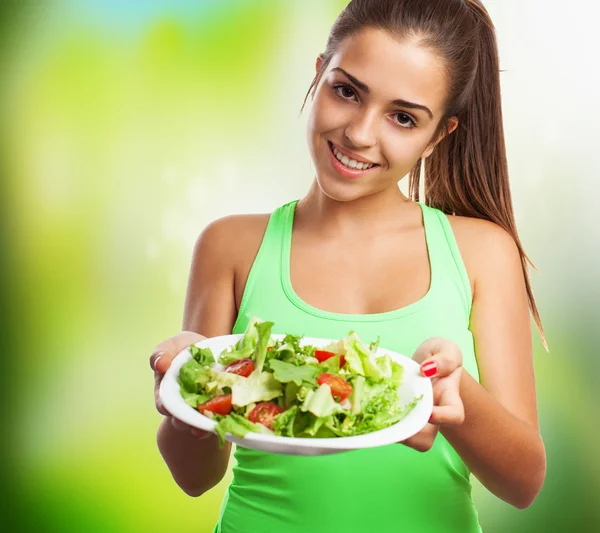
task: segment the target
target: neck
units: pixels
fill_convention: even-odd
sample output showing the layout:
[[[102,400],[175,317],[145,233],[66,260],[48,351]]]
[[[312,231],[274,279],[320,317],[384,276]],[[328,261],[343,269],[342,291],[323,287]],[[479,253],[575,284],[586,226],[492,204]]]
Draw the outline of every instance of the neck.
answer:
[[[396,228],[414,208],[414,202],[404,196],[398,187],[388,189],[349,201],[340,201],[332,199],[323,193],[315,179],[312,185],[305,197],[299,201],[295,216],[296,220],[295,225],[302,226],[307,229],[318,229],[320,233],[327,233],[342,236],[346,235],[355,237],[360,234],[371,235],[375,232],[382,231],[391,227]]]

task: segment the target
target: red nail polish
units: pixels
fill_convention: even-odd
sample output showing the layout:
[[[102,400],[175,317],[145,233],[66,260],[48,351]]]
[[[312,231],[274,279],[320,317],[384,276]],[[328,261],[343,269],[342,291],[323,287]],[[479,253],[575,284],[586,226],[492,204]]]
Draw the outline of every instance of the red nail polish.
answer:
[[[437,366],[435,362],[430,362],[421,367],[423,368],[422,369],[423,373],[426,377],[431,377],[435,375],[437,372]]]
[[[430,415],[428,422],[431,423],[433,418],[433,415],[434,414]]]

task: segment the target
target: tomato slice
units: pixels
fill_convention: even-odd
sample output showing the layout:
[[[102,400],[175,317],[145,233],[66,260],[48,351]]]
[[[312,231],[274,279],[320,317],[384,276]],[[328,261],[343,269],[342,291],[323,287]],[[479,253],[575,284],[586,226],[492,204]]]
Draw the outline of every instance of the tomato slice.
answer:
[[[224,367],[224,371],[239,375],[244,377],[248,377],[254,370],[254,364],[251,358],[243,358],[238,360],[237,360],[230,363]]]
[[[261,424],[273,430],[273,422],[276,416],[284,412],[284,410],[278,404],[271,402],[261,402],[255,406],[249,414],[248,419],[252,422]]]
[[[321,350],[315,350],[314,353],[315,357],[319,362],[320,363],[327,360],[328,359],[337,355],[337,354],[329,351]],[[340,368],[344,366],[345,362],[345,358],[343,354],[341,354],[340,359]]]
[[[326,384],[330,386],[333,398],[340,402],[346,399],[352,392],[353,388],[348,382],[339,376],[328,373],[323,373],[319,375],[317,382],[319,385]]]
[[[231,412],[232,408],[232,394],[222,394],[208,400],[197,406],[197,408],[200,413],[204,413],[204,411],[210,411],[215,414],[227,415]]]

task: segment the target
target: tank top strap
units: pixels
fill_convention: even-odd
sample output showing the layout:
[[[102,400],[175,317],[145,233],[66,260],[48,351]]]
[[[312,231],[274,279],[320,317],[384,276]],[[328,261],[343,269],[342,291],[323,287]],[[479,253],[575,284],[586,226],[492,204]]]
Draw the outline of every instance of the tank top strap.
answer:
[[[444,293],[449,288],[459,293],[467,319],[470,315],[472,299],[471,288],[467,272],[448,218],[445,213],[440,210],[418,202],[423,211],[424,222],[428,251],[430,258],[432,286],[435,282]]]
[[[280,260],[282,253],[282,247],[291,231],[291,226],[293,222],[293,215],[297,199],[277,208],[271,213],[259,252],[257,256],[257,261],[262,258],[258,256],[266,256],[274,269],[279,273],[281,272],[281,265]]]
[[[261,294],[272,294],[273,290],[281,289],[282,270],[283,266],[282,259],[284,248],[288,233],[292,233],[290,226],[293,222],[293,214],[297,199],[274,210],[271,214],[260,246],[249,273],[240,305],[240,310],[246,309],[254,289],[258,289]],[[244,317],[239,314],[234,329]]]

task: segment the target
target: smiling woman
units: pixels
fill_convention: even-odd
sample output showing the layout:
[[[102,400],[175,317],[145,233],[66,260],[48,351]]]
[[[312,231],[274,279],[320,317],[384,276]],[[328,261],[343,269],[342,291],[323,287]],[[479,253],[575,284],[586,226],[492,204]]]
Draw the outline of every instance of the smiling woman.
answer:
[[[366,28],[352,37],[344,40],[328,62],[323,54],[318,57],[316,67],[321,79],[315,89],[309,129],[311,135],[309,142],[313,159],[326,165],[331,158],[327,143],[350,160],[367,162],[379,167],[376,173],[368,173],[372,178],[348,186],[341,177],[362,177],[368,174],[348,171],[349,161],[344,161],[331,173],[318,173],[317,178],[320,186],[330,198],[342,201],[355,199],[365,195],[367,191],[376,192],[388,190],[411,170],[419,158],[430,155],[434,145],[431,141],[443,116],[447,89],[442,60],[414,40],[400,43],[392,34],[372,28]],[[449,131],[456,129],[457,120],[453,117],[448,125]]]
[[[248,474],[263,458],[234,471],[233,455],[220,484],[191,499],[174,481],[156,446],[155,434],[162,417],[149,401],[148,353],[158,342],[178,332],[194,241],[211,221],[233,213],[268,213],[241,217],[228,247],[216,248],[215,270],[245,253],[235,267],[233,290],[213,299],[211,313],[219,314],[232,300],[233,321],[246,284],[250,307],[270,281],[285,291],[268,293],[302,311],[296,328],[307,335],[317,329],[302,326],[307,315],[331,324],[356,319],[358,333],[372,322],[391,323],[384,347],[410,335],[410,327],[434,304],[438,275],[431,273],[422,221],[415,217],[414,229],[369,224],[386,206],[364,204],[353,225],[335,228],[314,216],[320,239],[309,239],[297,222],[273,256],[268,238],[250,285],[245,272],[260,246],[269,213],[290,200],[303,198],[315,176],[304,131],[313,101],[309,98],[300,121],[297,116],[331,27],[349,0],[203,0],[59,1],[3,0],[0,4],[0,205],[0,241],[3,422],[3,522],[7,531],[80,531],[88,533],[157,533],[181,530],[212,532],[225,493],[242,494],[249,506],[256,502]],[[596,216],[600,185],[600,153],[597,143],[599,69],[593,67],[589,52],[600,49],[600,2],[484,1],[497,30],[510,180],[519,234],[528,254],[541,268],[531,279],[552,352],[546,354],[536,332],[532,332],[542,433],[548,449],[548,474],[542,491],[528,510],[515,509],[480,484],[481,468],[470,477],[479,522],[486,533],[599,532],[600,427],[594,423],[600,403],[600,331],[597,320],[600,297],[600,228]],[[497,399],[507,392],[498,376],[523,376],[501,363],[514,351],[504,343],[518,334],[503,314],[493,327],[504,330],[502,355],[493,357],[481,334],[475,334],[481,384]],[[469,277],[483,257],[484,233],[464,239],[471,217],[454,217],[445,209]],[[360,498],[361,469],[355,463],[340,516],[372,513]],[[353,145],[339,128],[331,138],[350,158],[384,162],[384,152]],[[182,455],[192,488],[211,485],[210,472],[195,478],[199,441],[192,439],[191,455]],[[339,93],[353,105],[366,105],[364,92],[338,71]],[[215,336],[209,313],[200,311],[195,325],[189,307],[185,327]],[[439,512],[453,492],[429,493],[427,515]],[[288,478],[276,478],[267,510],[283,501]],[[434,208],[433,174],[428,169],[419,199]],[[419,118],[413,109],[401,107],[385,113],[393,123],[410,124],[399,112]],[[347,72],[381,96],[376,81],[348,67]],[[323,469],[306,492],[316,501],[323,478]],[[470,279],[478,305],[486,287],[480,279]],[[453,253],[437,272],[457,272]],[[518,468],[522,453],[502,440]],[[403,502],[395,500],[396,524],[404,522]],[[404,196],[412,199],[407,176],[398,183]],[[409,97],[398,86],[384,100]],[[390,468],[388,475],[410,478],[410,471]],[[440,233],[428,231],[435,255]],[[261,316],[280,324],[271,306]],[[225,532],[232,515],[227,504],[222,524]],[[492,307],[504,307],[504,294],[498,294]],[[467,284],[453,279],[468,301]],[[424,167],[445,147],[441,141]],[[464,119],[451,136],[466,132]],[[397,311],[374,317],[360,313]],[[461,314],[445,306],[449,318]],[[413,103],[429,105],[418,94]]]
[[[304,101],[313,96],[306,135],[316,175],[308,194],[267,214],[232,216],[213,221],[198,237],[190,270],[183,333],[160,344],[151,358],[157,385],[176,354],[195,340],[246,331],[254,317],[276,322],[276,333],[342,339],[352,330],[363,338],[380,338],[382,347],[414,358],[433,385],[434,405],[429,423],[416,435],[400,443],[323,457],[293,457],[238,447],[233,475],[215,532],[226,533],[237,531],[303,533],[386,531],[465,533],[481,531],[471,494],[471,472],[495,495],[519,509],[533,503],[545,478],[545,453],[538,427],[529,310],[542,328],[529,283],[526,257],[517,236],[511,202],[502,125],[497,48],[493,26],[483,5],[477,0],[352,0],[334,23],[324,52],[316,58],[316,75]],[[166,417],[158,431],[158,447],[176,482],[188,495],[199,496],[223,479],[231,447],[220,448],[214,435],[192,429],[166,411],[159,401],[157,406]],[[407,174],[410,182],[408,198],[397,185]],[[425,199],[416,191],[425,176]],[[244,407],[227,398],[227,408]]]

